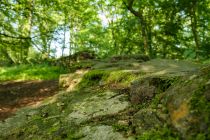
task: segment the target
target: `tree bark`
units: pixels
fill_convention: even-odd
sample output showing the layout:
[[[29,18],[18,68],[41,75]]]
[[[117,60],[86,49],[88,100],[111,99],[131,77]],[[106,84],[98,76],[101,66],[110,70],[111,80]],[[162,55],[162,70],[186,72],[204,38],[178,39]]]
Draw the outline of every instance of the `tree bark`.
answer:
[[[197,2],[194,2],[191,7],[190,10],[190,15],[191,23],[191,27],[192,31],[195,44],[196,58],[198,58],[198,53],[200,46],[200,41],[199,36],[197,30],[198,26],[197,28],[197,21],[196,10]]]
[[[25,40],[24,47],[22,50],[22,60],[20,61],[25,62],[26,62],[26,60],[28,56],[29,49],[32,45],[31,34],[33,23],[33,16],[34,4],[34,0],[29,0],[26,2],[28,7],[27,6],[25,10],[27,19],[25,26],[24,27],[25,33],[24,31],[25,35],[25,39],[26,38]]]
[[[148,25],[144,16],[143,15],[143,10],[142,12],[140,8],[138,11],[137,11],[133,9],[133,6],[134,0],[129,0],[128,3],[128,5],[124,0],[123,2],[124,4],[131,13],[138,18],[141,26],[141,31],[143,39],[144,48],[144,52],[147,54],[149,54],[149,56],[152,56],[151,39],[151,37],[152,37],[150,32],[150,28],[149,30]]]

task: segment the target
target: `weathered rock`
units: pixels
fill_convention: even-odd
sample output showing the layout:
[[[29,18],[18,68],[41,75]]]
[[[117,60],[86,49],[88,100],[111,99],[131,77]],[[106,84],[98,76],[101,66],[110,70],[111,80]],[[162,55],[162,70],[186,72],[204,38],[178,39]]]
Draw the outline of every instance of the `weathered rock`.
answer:
[[[206,87],[206,89],[204,93],[205,98],[209,101],[210,101],[210,79],[206,84],[205,89]]]
[[[144,102],[144,101],[152,99],[157,92],[157,87],[154,86],[152,82],[153,80],[153,78],[146,78],[138,80],[137,80],[131,83],[131,90],[130,94],[131,98],[131,103],[136,104],[138,104]]]
[[[81,140],[126,140],[130,139],[130,140],[133,138],[124,138],[123,135],[118,132],[114,132],[113,128],[110,126],[100,125],[98,126],[92,126],[94,127],[88,126],[84,127],[79,131],[77,135],[79,136],[77,137],[82,137]]]
[[[134,81],[131,85],[131,90],[130,94],[131,98],[131,103],[136,104],[137,104],[152,98],[156,92],[156,86],[155,88],[152,84],[151,86],[150,83],[151,79],[150,79],[146,78],[148,79]]]
[[[201,70],[203,75],[196,74],[199,66],[182,61],[168,60],[162,60],[158,59],[140,63],[134,58],[127,60],[122,60],[120,56],[114,63],[107,62],[111,59],[90,62],[98,67],[92,67],[93,71],[83,77],[85,71],[78,71],[74,74],[64,75],[60,77],[60,86],[70,92],[62,91],[53,99],[48,99],[47,104],[41,107],[37,107],[35,111],[31,111],[21,114],[19,111],[17,116],[0,123],[0,139],[84,139],[97,140],[133,139],[128,137],[132,136],[136,139],[202,139],[210,139],[209,132],[210,121],[209,84],[209,68]],[[81,87],[77,83],[83,83]],[[128,94],[130,94],[130,104]]]
[[[92,59],[96,58],[96,55],[94,51],[80,51],[76,53],[72,56],[72,57],[76,59],[77,61],[81,60]]]
[[[210,116],[209,113],[209,104],[205,98],[205,93],[207,93],[209,89],[205,87],[205,78],[196,76],[198,77],[193,78],[189,77],[188,80],[185,78],[177,84],[174,87],[167,91],[167,97],[164,98],[167,99],[167,105],[172,125],[181,133],[183,138],[188,139],[193,138],[193,136],[198,134],[199,133],[203,133],[201,134],[206,135],[208,133],[208,129],[209,119],[205,120],[206,117]]]
[[[130,93],[131,99],[131,103],[136,104],[138,104],[144,102],[148,100],[150,100],[158,93],[163,92],[169,88],[172,84],[176,78],[176,76],[168,76],[163,77],[159,76],[160,77],[147,77],[136,80],[131,83],[131,89]]]
[[[93,59],[97,57],[96,56],[95,52],[91,51],[81,51],[77,52],[74,54],[70,56],[68,56],[62,57],[57,60],[57,62],[68,63],[71,61],[75,62],[76,61],[89,59]]]
[[[115,96],[119,93],[109,92],[105,92],[103,93],[99,93],[98,95],[88,98],[84,101],[81,104],[80,102],[74,105],[73,112],[69,114],[68,119],[69,122],[73,122],[74,123],[79,124],[90,119],[94,117],[105,115],[108,115],[117,113],[125,109],[129,106],[129,102],[125,100],[124,101],[120,100],[123,98],[127,98],[123,95]]]
[[[121,60],[125,60],[134,59],[139,61],[140,62],[149,61],[150,60],[149,56],[142,54],[137,54],[135,55],[123,55],[113,56],[110,61],[111,62],[116,62]]]
[[[137,129],[135,130],[137,134],[141,134],[145,132],[159,127],[164,124],[160,121],[160,120],[157,114],[156,110],[152,109],[142,109],[133,116],[133,126]]]
[[[64,90],[68,91],[72,91],[76,89],[75,88],[79,83],[82,79],[83,75],[89,71],[87,70],[78,70],[74,73],[68,74],[64,74],[60,76],[59,81],[59,87]]]
[[[131,103],[136,104],[138,104],[147,100],[153,99],[152,98],[155,94],[155,88],[154,86],[150,86],[140,85],[137,89],[136,87],[134,92],[134,89],[132,90],[131,95]]]

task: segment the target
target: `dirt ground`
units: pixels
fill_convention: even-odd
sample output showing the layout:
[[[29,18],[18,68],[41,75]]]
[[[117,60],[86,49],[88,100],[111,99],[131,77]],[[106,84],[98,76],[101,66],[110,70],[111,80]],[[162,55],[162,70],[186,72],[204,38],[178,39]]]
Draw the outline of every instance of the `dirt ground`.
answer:
[[[39,102],[48,97],[55,95],[58,91],[59,87],[58,86],[58,80],[54,80],[42,81],[37,80],[35,81],[13,82],[10,82],[0,83],[0,121],[5,119],[15,114],[15,113],[19,108],[31,105],[33,105]]]

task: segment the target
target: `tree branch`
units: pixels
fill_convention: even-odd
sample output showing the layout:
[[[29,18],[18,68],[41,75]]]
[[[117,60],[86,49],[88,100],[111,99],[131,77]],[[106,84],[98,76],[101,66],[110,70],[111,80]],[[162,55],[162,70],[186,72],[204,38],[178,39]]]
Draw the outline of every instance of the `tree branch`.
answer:
[[[15,39],[30,39],[30,37],[18,36],[12,36],[4,33],[0,33],[0,36],[2,36]]]
[[[126,7],[134,16],[142,18],[142,14],[139,12],[134,10],[133,7],[134,0],[129,0],[128,5],[127,4],[125,1],[126,0],[123,0],[123,3]]]

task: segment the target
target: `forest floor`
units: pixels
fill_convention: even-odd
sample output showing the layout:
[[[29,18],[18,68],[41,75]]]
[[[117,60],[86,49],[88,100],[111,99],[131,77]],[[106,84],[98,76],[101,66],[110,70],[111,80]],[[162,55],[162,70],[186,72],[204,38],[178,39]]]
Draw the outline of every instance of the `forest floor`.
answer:
[[[180,60],[153,59],[149,61],[145,61],[138,59],[129,58],[127,59],[118,57],[114,59],[100,60],[87,60],[78,62],[71,66],[72,72],[60,75],[59,80],[55,81],[33,81],[29,80],[24,82],[6,82],[0,83],[0,112],[2,121],[0,121],[0,139],[22,139],[26,140],[37,139],[43,140],[48,139],[77,139],[90,140],[99,139],[108,140],[112,139],[129,140],[134,140],[169,139],[173,140],[182,139],[188,139],[203,140],[210,139],[210,101],[210,65],[205,65],[188,61]],[[45,72],[41,72],[45,77]]]
[[[8,82],[0,83],[0,120],[3,120],[13,115],[14,115],[17,110],[18,109],[25,106],[34,105],[38,104],[39,102],[48,97],[55,95],[58,91],[59,87],[58,86],[58,80],[32,80],[28,81],[20,81],[22,82],[12,81]]]

